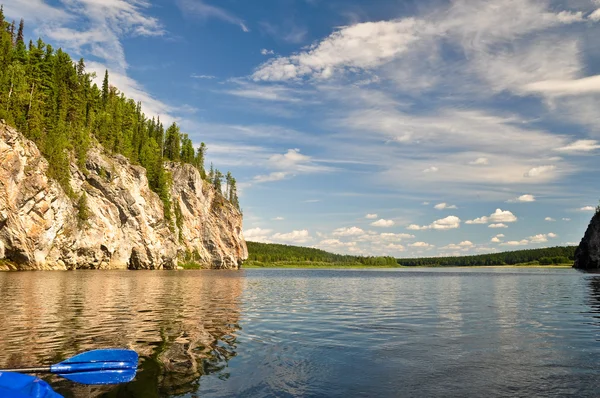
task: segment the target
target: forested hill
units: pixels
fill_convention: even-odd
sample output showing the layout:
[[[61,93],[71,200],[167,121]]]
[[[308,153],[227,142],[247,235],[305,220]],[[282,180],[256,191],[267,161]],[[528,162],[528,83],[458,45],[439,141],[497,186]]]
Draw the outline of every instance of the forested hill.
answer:
[[[355,264],[372,265],[385,265],[392,266],[397,264],[393,257],[368,257],[334,254],[319,249],[278,244],[270,244],[246,241],[249,255],[248,261],[253,261],[265,263],[286,262],[304,262],[327,263]]]
[[[40,39],[35,43],[29,41],[27,45],[23,36],[24,23],[22,19],[17,29],[14,21],[10,23],[6,21],[0,7],[0,118],[16,128],[35,143],[49,163],[49,175],[60,183],[68,194],[73,194],[69,185],[71,159],[75,160],[81,170],[85,170],[86,156],[89,148],[98,142],[109,152],[122,154],[132,162],[146,168],[150,188],[158,194],[165,204],[165,215],[169,218],[169,177],[163,166],[165,160],[192,164],[199,170],[203,178],[211,182],[224,197],[239,208],[236,190],[236,182],[229,172],[226,176],[211,167],[209,174],[205,172],[204,159],[206,148],[204,144],[195,149],[190,138],[174,123],[165,129],[160,119],[147,117],[142,111],[142,104],[127,97],[111,84],[107,71],[101,88],[93,83],[94,75],[87,72],[83,58],[75,63],[68,54],[45,43]],[[220,184],[225,177],[227,186],[224,193]]]
[[[574,260],[575,246],[568,246],[564,247],[557,247],[514,251],[488,254],[470,256],[452,257],[411,258],[406,258],[398,259],[398,264],[406,266],[429,266],[433,265],[448,266],[473,266],[496,265],[510,265],[532,263],[538,262],[541,265],[566,264],[572,264]]]
[[[428,266],[438,265],[443,266],[462,266],[509,265],[531,263],[537,263],[542,265],[563,264],[572,263],[574,258],[575,246],[524,250],[508,252],[459,257],[442,257],[406,259],[394,259],[390,257],[367,257],[333,254],[319,249],[284,245],[252,242],[247,242],[249,256],[248,260],[265,263],[288,262],[312,262],[350,264],[379,265]]]

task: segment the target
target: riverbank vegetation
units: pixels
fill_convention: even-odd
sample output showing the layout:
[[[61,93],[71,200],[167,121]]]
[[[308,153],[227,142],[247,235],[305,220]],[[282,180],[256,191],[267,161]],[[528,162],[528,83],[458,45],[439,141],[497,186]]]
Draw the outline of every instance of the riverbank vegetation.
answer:
[[[319,249],[277,244],[270,244],[254,242],[247,242],[249,254],[248,261],[265,264],[282,263],[297,263],[301,264],[316,263],[347,265],[380,266],[393,266],[397,265],[395,257],[371,257],[344,255],[330,253]]]
[[[74,196],[69,183],[71,162],[76,162],[82,172],[86,172],[86,156],[89,149],[99,142],[108,152],[122,154],[133,163],[143,166],[146,170],[150,188],[158,194],[165,205],[165,217],[170,219],[169,176],[164,167],[165,160],[189,164],[197,168],[203,179],[211,183],[222,196],[239,209],[236,179],[229,173],[224,174],[211,166],[210,172],[205,172],[204,161],[207,148],[204,142],[196,149],[187,134],[181,132],[176,122],[165,128],[159,117],[148,117],[142,111],[142,104],[126,96],[110,83],[108,71],[104,72],[101,88],[94,81],[96,74],[87,72],[84,59],[74,62],[68,54],[45,43],[41,40],[24,42],[24,20],[18,24],[6,22],[0,6],[0,117],[35,143],[49,163],[49,175],[60,183],[69,196]]]
[[[391,257],[368,257],[334,254],[319,249],[286,245],[251,242],[247,242],[249,254],[248,261],[244,263],[244,267],[251,268],[303,268],[336,267],[361,268],[370,267],[404,267],[427,266],[431,267],[442,266],[545,266],[572,265],[576,247],[572,246],[535,249],[469,256],[455,257],[407,258],[395,259]]]

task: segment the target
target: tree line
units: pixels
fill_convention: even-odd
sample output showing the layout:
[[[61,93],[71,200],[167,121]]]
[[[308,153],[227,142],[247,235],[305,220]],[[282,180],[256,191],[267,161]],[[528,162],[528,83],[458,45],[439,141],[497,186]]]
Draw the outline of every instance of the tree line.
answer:
[[[475,266],[498,265],[511,265],[537,262],[542,265],[565,264],[573,262],[576,247],[572,246],[522,250],[516,251],[469,256],[451,257],[409,258],[396,259],[392,257],[371,257],[333,254],[320,249],[277,244],[252,242],[247,241],[249,255],[248,260],[266,263],[283,262],[312,262],[390,266]]]
[[[165,216],[170,219],[169,176],[164,167],[164,161],[180,162],[193,165],[200,173],[203,179],[210,182],[228,200],[239,209],[236,180],[230,173],[224,174],[211,166],[210,172],[206,173],[204,164],[207,147],[204,143],[195,149],[189,136],[181,132],[176,122],[165,128],[159,118],[149,118],[142,111],[142,104],[127,97],[111,84],[106,70],[101,88],[94,83],[95,74],[87,72],[83,58],[75,63],[68,54],[40,40],[26,44],[23,36],[24,24],[22,18],[17,28],[14,20],[11,24],[5,20],[3,9],[0,5],[0,118],[15,127],[36,144],[49,163],[49,176],[58,181],[69,195],[73,195],[69,183],[71,158],[75,160],[81,170],[85,170],[87,151],[97,142],[110,152],[122,154],[132,162],[146,168],[150,188],[158,194],[165,204]],[[223,193],[223,181],[227,187]]]
[[[333,254],[320,249],[278,244],[253,242],[247,241],[247,245],[249,254],[248,261],[254,261],[268,263],[284,261],[297,262],[314,262],[369,265],[390,266],[398,265],[393,257],[371,257]]]
[[[557,247],[514,251],[470,256],[450,257],[412,258],[406,258],[398,259],[397,263],[404,266],[431,266],[435,265],[442,266],[474,266],[497,265],[511,265],[537,262],[543,265],[573,263],[576,246],[567,246],[565,247]]]

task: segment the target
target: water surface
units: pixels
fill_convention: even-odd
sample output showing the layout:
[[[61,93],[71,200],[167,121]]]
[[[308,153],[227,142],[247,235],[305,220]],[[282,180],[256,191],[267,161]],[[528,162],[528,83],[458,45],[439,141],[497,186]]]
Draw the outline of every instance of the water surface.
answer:
[[[462,268],[405,270],[277,270],[146,272],[101,271],[0,273],[0,366],[15,366],[54,362],[87,349],[119,346],[136,349],[142,357],[140,372],[131,384],[109,387],[88,387],[53,378],[48,379],[64,397],[102,397],[341,396],[417,397],[596,396],[600,395],[600,277],[566,269]]]

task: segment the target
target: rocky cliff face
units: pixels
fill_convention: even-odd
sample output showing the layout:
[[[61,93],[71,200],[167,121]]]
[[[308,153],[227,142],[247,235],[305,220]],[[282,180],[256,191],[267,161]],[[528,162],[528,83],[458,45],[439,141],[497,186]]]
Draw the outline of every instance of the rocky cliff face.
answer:
[[[578,248],[576,249],[575,256],[574,268],[589,270],[596,270],[600,269],[600,212],[596,212],[592,219]]]
[[[47,176],[48,164],[34,144],[12,128],[0,123],[0,261],[0,269],[79,269],[83,268],[104,269],[174,269],[181,261],[196,262],[208,268],[237,268],[247,256],[247,249],[242,234],[242,215],[206,182],[202,180],[197,170],[190,166],[171,163],[166,166],[173,176],[171,194],[173,221],[165,221],[162,201],[148,186],[145,169],[131,164],[124,156],[106,154],[100,146],[89,151],[85,170],[80,170],[72,162],[70,184],[75,195],[68,196],[58,183]],[[88,217],[81,217],[80,198],[85,193],[86,200],[85,211]]]

